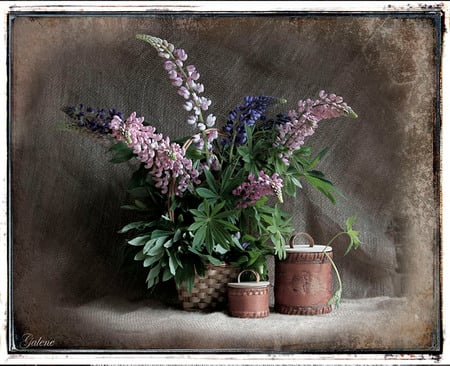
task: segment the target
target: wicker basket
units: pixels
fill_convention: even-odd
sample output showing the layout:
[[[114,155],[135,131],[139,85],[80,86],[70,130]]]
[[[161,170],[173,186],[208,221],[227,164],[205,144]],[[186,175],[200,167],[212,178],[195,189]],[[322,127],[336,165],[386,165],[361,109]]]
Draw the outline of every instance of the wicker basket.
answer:
[[[184,310],[191,311],[197,310],[210,311],[221,307],[225,305],[227,298],[227,286],[228,282],[235,282],[239,274],[240,267],[224,264],[216,266],[216,265],[209,264],[205,271],[205,277],[196,276],[195,282],[193,287],[192,292],[188,292],[184,284],[178,289],[178,297]]]

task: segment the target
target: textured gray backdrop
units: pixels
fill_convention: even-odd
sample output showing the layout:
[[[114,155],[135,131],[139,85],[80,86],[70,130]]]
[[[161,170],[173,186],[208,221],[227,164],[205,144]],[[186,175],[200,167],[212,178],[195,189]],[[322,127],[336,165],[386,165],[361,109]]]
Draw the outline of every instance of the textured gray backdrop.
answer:
[[[428,350],[436,347],[438,322],[438,252],[439,210],[433,148],[436,139],[437,53],[436,25],[432,18],[391,16],[181,16],[18,16],[11,23],[11,155],[13,322],[18,348],[24,333],[55,340],[55,348],[160,349],[248,348],[259,350]],[[310,232],[321,244],[331,238],[349,216],[357,213],[363,243],[360,249],[343,258],[346,240],[335,244],[336,260],[342,274],[346,301],[340,309],[327,317],[307,318],[269,316],[249,341],[241,324],[223,314],[186,314],[156,303],[145,292],[142,274],[132,266],[124,271],[123,256],[128,254],[117,231],[127,220],[126,214],[118,208],[127,200],[125,190],[132,167],[108,163],[107,145],[85,136],[58,130],[57,125],[66,119],[60,107],[82,103],[96,107],[115,107],[127,115],[135,110],[165,134],[174,137],[189,134],[181,99],[167,78],[156,52],[147,44],[134,38],[140,32],[164,38],[187,51],[191,63],[196,64],[220,125],[229,111],[247,95],[272,95],[286,98],[291,109],[300,98],[316,97],[321,88],[342,96],[360,116],[357,120],[339,119],[322,122],[316,134],[306,142],[317,151],[329,145],[330,152],[320,167],[346,196],[335,206],[307,187],[284,206],[294,214],[296,228]]]

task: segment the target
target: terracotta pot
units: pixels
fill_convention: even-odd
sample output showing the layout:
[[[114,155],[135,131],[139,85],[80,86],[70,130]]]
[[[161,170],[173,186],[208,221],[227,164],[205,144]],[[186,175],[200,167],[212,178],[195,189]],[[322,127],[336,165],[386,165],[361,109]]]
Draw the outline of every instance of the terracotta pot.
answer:
[[[260,277],[258,273],[252,270],[245,270],[240,273],[238,277],[238,282],[234,283],[228,283],[228,304],[229,314],[234,317],[247,318],[261,318],[269,316],[269,287],[270,283],[266,281],[260,281]],[[240,282],[241,274],[248,271],[251,272],[256,276],[256,282]]]
[[[275,266],[275,283],[274,287],[275,301],[275,310],[280,313],[295,315],[312,315],[328,313],[332,311],[332,306],[328,303],[332,296],[332,269],[331,264],[325,252],[332,258],[332,248],[321,245],[314,245],[314,240],[307,233],[299,233],[292,237],[289,244],[289,248],[286,248],[286,259],[281,261],[276,259]],[[310,241],[310,245],[294,245],[294,241],[297,235],[305,235]]]

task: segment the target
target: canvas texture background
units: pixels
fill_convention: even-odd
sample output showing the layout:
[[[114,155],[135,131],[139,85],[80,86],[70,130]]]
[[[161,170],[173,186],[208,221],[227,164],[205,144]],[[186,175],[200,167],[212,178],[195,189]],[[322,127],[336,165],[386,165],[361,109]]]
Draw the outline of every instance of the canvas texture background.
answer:
[[[436,125],[437,71],[436,29],[433,19],[389,16],[195,16],[171,14],[167,16],[19,16],[12,20],[11,35],[10,153],[11,171],[11,237],[14,330],[18,347],[24,333],[55,340],[56,348],[79,349],[173,349],[340,350],[432,349],[437,344],[439,281],[439,238],[438,162],[434,149],[439,136]],[[287,199],[284,208],[293,214],[296,229],[308,232],[322,245],[343,227],[346,218],[357,213],[362,246],[345,257],[346,239],[335,243],[335,257],[344,282],[344,306],[327,316],[310,318],[273,315],[254,326],[222,314],[185,314],[169,301],[170,285],[155,301],[145,290],[144,275],[138,264],[127,261],[132,251],[117,232],[130,218],[119,207],[127,201],[126,189],[134,164],[109,164],[108,142],[57,128],[67,118],[60,108],[81,103],[95,107],[116,108],[128,116],[134,110],[170,138],[192,134],[182,107],[183,100],[171,85],[153,47],[134,38],[137,33],[153,34],[185,49],[199,71],[219,126],[226,121],[227,113],[247,95],[268,95],[287,98],[286,108],[295,109],[298,99],[316,98],[321,89],[341,95],[360,117],[354,120],[340,118],[321,122],[316,134],[306,141],[317,152],[327,146],[331,149],[319,167],[345,195],[336,206],[306,185],[294,199]]]

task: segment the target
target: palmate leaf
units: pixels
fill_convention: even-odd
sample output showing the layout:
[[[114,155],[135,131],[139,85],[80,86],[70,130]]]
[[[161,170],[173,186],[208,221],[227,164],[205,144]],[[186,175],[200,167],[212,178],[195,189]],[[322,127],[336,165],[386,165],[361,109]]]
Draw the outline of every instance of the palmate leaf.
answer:
[[[346,255],[350,252],[352,248],[357,249],[361,243],[359,237],[359,231],[354,230],[352,227],[355,222],[356,222],[357,216],[355,215],[351,217],[349,217],[346,221],[346,232],[350,240],[350,242],[344,255]]]
[[[208,253],[212,252],[214,247],[218,244],[227,249],[231,240],[231,232],[237,232],[239,229],[231,222],[236,214],[234,211],[223,211],[226,202],[222,202],[212,207],[208,200],[204,199],[203,203],[199,207],[198,209],[191,209],[190,211],[194,217],[194,223],[191,224],[188,229],[194,234],[193,243],[194,248],[198,249],[205,247]]]

